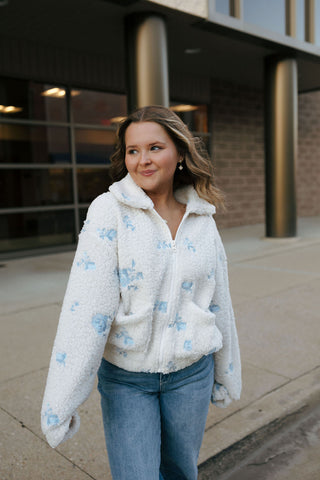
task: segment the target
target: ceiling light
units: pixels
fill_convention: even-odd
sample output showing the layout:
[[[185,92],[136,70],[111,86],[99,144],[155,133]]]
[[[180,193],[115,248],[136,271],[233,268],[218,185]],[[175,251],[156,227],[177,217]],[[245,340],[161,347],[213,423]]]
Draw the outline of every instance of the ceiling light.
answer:
[[[176,112],[186,112],[193,111],[198,109],[198,107],[196,106],[185,104],[181,104],[179,105],[171,106],[170,109]]]
[[[44,96],[55,98],[61,98],[65,97],[66,94],[66,90],[62,88],[54,87],[42,92],[41,95]],[[71,90],[71,96],[75,96],[80,95],[80,91],[76,90]]]
[[[114,117],[110,119],[110,121],[112,124],[115,123],[119,123],[125,119],[127,117],[121,116],[116,116],[118,117]]]
[[[59,92],[62,90],[57,87],[53,87],[55,88],[52,88],[42,92],[41,95],[44,96],[59,97]],[[63,92],[65,92],[64,89]]]
[[[22,108],[13,106],[8,106],[0,105],[0,112],[5,113],[16,113],[22,111]]]
[[[66,92],[65,89],[63,89],[56,87],[54,87],[42,92],[41,95],[44,96],[56,98],[60,98],[65,96]]]
[[[186,48],[184,51],[185,54],[192,54],[190,55],[198,54],[202,52],[202,49],[200,48]]]

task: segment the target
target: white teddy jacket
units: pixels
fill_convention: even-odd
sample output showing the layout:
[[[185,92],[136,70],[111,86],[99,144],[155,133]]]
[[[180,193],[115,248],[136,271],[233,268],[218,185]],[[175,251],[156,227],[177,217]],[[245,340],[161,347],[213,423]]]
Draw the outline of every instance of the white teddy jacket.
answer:
[[[42,430],[53,448],[73,435],[79,428],[80,421],[76,409],[87,399],[93,388],[95,377],[103,356],[110,362],[129,371],[169,373],[187,367],[205,355],[214,353],[215,362],[212,401],[219,406],[227,406],[232,399],[239,399],[241,390],[241,370],[238,340],[229,290],[226,255],[213,217],[215,207],[199,197],[191,185],[175,191],[175,198],[186,205],[186,210],[174,240],[167,224],[155,210],[151,200],[128,174],[124,179],[111,185],[110,191],[99,196],[92,202],[81,232],[64,300],[52,354],[41,414]]]

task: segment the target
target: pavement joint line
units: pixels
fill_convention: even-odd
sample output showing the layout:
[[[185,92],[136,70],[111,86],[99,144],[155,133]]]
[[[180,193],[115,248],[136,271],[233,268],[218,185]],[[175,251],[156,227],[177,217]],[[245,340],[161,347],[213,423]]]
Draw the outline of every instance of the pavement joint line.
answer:
[[[320,240],[315,240],[307,244],[284,244],[280,247],[276,249],[272,250],[265,251],[264,253],[256,254],[244,254],[244,258],[232,260],[228,259],[232,256],[232,248],[230,243],[229,246],[227,239],[224,243],[227,252],[228,262],[230,265],[261,259],[268,257],[281,255],[281,254],[290,252],[293,250],[301,249],[305,249],[316,245],[320,243]],[[228,254],[228,246],[230,250]]]
[[[292,378],[269,369],[266,369],[268,368],[258,366],[248,361],[244,360],[243,359],[242,363],[258,369],[271,374],[276,375],[279,377],[281,377],[284,379],[289,380],[293,380]]]
[[[17,379],[25,377],[41,371],[49,369],[48,368],[48,366],[45,366],[38,369],[26,372],[21,374],[14,377],[8,378],[4,380],[0,381],[0,388],[7,383],[17,380]]]
[[[27,430],[39,440],[43,443],[49,448],[50,448],[46,440],[39,435],[35,432],[22,421],[20,420],[14,415],[9,412],[4,408],[0,405],[0,410],[4,413],[10,417],[15,421],[22,427],[20,428],[24,428]],[[65,459],[66,461],[70,463],[76,468],[85,474],[90,478],[93,480],[97,479],[94,477],[78,465],[71,460],[64,454],[56,448],[57,449],[51,449],[53,450],[55,454],[59,455]]]
[[[218,422],[214,423],[207,428],[206,428],[205,432],[209,431],[213,428],[222,423],[233,416],[253,405],[257,402],[269,395],[279,390],[292,382],[292,380],[287,380],[289,381],[285,382],[280,385],[256,398],[242,407],[231,413],[220,420]]]
[[[267,299],[268,297],[272,297],[280,295],[286,292],[288,292],[302,286],[307,285],[310,283],[310,279],[308,279],[282,289],[277,289],[277,291],[275,292],[270,292],[265,295],[263,294],[259,295],[259,294],[254,295],[250,297],[247,297],[239,303],[233,302],[234,308],[235,312],[236,310],[236,306],[238,305],[242,305],[246,304],[255,300]],[[311,278],[311,280],[317,280],[318,276]],[[236,287],[234,287],[234,291],[233,294],[236,295]],[[231,281],[230,281],[231,289],[233,284]]]
[[[25,312],[29,312],[29,311],[52,306],[56,306],[61,307],[61,302],[52,302],[54,303],[49,303],[38,305],[31,306],[29,307],[23,308],[16,310],[11,310],[0,314],[0,317],[9,315],[14,314]]]
[[[280,272],[296,274],[300,274],[308,276],[320,277],[320,273],[308,271],[300,270],[294,270],[278,267],[270,267],[261,265],[252,265],[251,266],[249,262],[242,263],[242,261],[240,267],[248,269],[269,271]]]
[[[320,368],[320,364],[311,369],[305,372],[304,372],[296,377],[285,382],[280,385],[277,386],[267,392],[256,398],[251,402],[248,403],[241,408],[240,408],[226,416],[222,419],[217,422],[214,423],[207,428],[206,428],[205,432],[209,431],[213,428],[222,423],[226,420],[230,418],[240,412],[250,407],[264,398],[280,390],[291,383],[298,380],[304,376],[307,375]]]

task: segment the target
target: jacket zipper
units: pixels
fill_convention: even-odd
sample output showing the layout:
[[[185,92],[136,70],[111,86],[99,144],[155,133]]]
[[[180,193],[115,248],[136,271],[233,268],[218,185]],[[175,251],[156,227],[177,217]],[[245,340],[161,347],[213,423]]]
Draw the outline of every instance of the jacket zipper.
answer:
[[[175,298],[176,286],[177,257],[177,241],[181,227],[183,223],[188,215],[186,211],[180,223],[175,236],[175,239],[173,239],[170,229],[165,220],[154,210],[156,214],[166,226],[170,238],[170,242],[172,247],[172,253],[173,257],[172,264],[173,262],[172,269],[170,287],[170,295],[168,301],[168,305],[170,306],[169,311],[167,315],[167,322],[164,322],[162,330],[161,337],[159,353],[159,362],[158,366],[160,371],[162,366],[164,353],[164,342],[165,332],[167,328],[168,324],[168,320],[170,321],[174,318],[175,314],[176,306],[173,300]]]

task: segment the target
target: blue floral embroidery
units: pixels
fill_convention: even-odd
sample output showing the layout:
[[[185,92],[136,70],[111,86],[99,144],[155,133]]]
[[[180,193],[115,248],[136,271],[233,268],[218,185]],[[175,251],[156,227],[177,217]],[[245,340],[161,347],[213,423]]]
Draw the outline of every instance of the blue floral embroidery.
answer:
[[[193,282],[185,281],[184,281],[181,286],[182,288],[183,289],[189,292],[193,292],[192,291]]]
[[[77,301],[75,301],[72,305],[70,309],[71,312],[75,312],[76,311],[76,307],[80,306],[79,305],[79,302]]]
[[[228,369],[226,373],[229,374],[233,373],[234,369],[234,366],[232,362],[229,364],[229,365]]]
[[[110,328],[112,322],[112,318],[110,316],[101,314],[102,313],[98,313],[93,316],[91,322],[93,327],[96,331],[99,336],[103,336],[105,334],[106,330]]]
[[[193,350],[192,349],[192,341],[190,340],[186,340],[184,343],[184,350],[189,351]]]
[[[47,410],[46,410],[44,415],[47,417],[47,424],[48,426],[55,425],[59,424],[59,419],[58,415],[51,413],[53,412],[52,409],[48,403],[47,406]]]
[[[121,348],[116,347],[116,350],[119,355],[121,355],[126,358],[128,354],[127,353],[126,351],[119,349]]]
[[[58,352],[56,355],[56,361],[62,365],[65,366],[65,361],[67,354],[64,352]]]
[[[174,322],[170,323],[168,326],[169,328],[176,327],[177,331],[185,330],[187,325],[186,322],[182,321],[182,317],[180,317],[177,313]]]
[[[187,249],[191,251],[196,252],[196,250],[192,242],[192,241],[187,238],[186,239],[185,237],[184,244],[187,248]]]
[[[135,345],[133,340],[129,335],[126,329],[123,328],[119,331],[121,332],[116,333],[116,337],[119,338],[123,338],[124,345],[129,346]]]
[[[170,372],[178,370],[177,369],[177,368],[174,362],[173,361],[169,361],[166,367]]]
[[[215,274],[215,269],[214,271],[213,267],[208,276],[208,280],[209,279],[213,278]]]
[[[96,266],[94,262],[90,260],[89,256],[88,256],[87,252],[84,252],[83,257],[77,264],[78,267],[84,267],[84,270],[95,270],[96,268]]]
[[[103,239],[107,238],[108,240],[113,241],[116,237],[117,233],[115,229],[106,230],[106,228],[101,229],[99,228],[98,227],[97,231],[99,235],[100,238]]]
[[[216,313],[220,311],[220,306],[216,304],[212,303],[209,306],[209,311],[212,313]]]
[[[165,241],[158,241],[157,248],[157,249],[161,250],[162,248],[162,250],[171,249],[171,243],[169,243]]]
[[[122,194],[121,192],[122,196],[125,200],[129,200],[130,202],[130,197],[126,195],[126,194],[122,192]]]
[[[81,233],[85,232],[86,230],[87,225],[91,222],[90,221],[89,219],[87,220],[85,220],[83,224],[83,226],[80,232]]]
[[[127,229],[131,229],[131,231],[134,231],[136,227],[133,224],[129,216],[127,215],[123,217],[123,221]]]
[[[154,307],[153,311],[154,311],[158,310],[159,312],[166,313],[167,311],[167,304],[169,304],[165,301],[156,301]]]
[[[215,347],[208,353],[212,354],[216,352],[217,352],[217,347]]]
[[[138,287],[135,283],[139,280],[143,279],[143,273],[141,272],[136,272],[135,269],[135,262],[136,261],[132,260],[131,268],[119,269],[118,272],[119,279],[121,287],[130,289],[136,290],[139,288]]]

